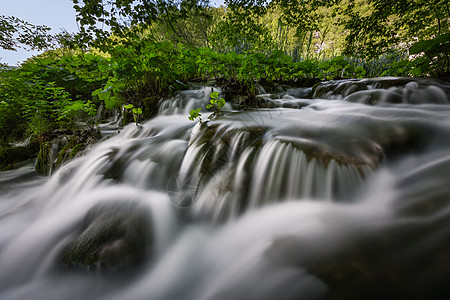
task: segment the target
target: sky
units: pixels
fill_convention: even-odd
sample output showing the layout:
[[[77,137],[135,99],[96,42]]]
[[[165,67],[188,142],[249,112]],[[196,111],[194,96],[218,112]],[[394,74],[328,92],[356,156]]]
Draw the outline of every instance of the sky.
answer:
[[[53,29],[50,33],[58,33],[63,28],[70,32],[77,32],[78,28],[75,19],[76,16],[72,0],[0,0],[0,15],[10,16],[14,16],[34,25],[45,25]],[[17,52],[0,49],[0,62],[9,64],[10,65],[16,65],[17,61],[22,61],[30,57],[39,53],[35,51],[26,51],[19,48]]]
[[[14,16],[34,25],[45,25],[52,28],[51,34],[61,32],[61,29],[65,29],[69,32],[78,32],[77,24],[75,20],[76,16],[72,0],[0,0],[0,15],[10,16]],[[17,52],[0,49],[0,62],[14,65],[25,60],[30,57],[39,53],[35,51],[29,51],[18,49]],[[212,5],[223,4],[223,0],[211,0]]]

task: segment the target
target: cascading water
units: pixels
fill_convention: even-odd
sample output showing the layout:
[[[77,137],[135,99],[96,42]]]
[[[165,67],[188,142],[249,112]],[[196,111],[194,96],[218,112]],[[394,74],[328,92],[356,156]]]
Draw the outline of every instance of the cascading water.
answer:
[[[293,89],[277,95],[260,95],[258,99],[269,108],[244,111],[229,111],[207,123],[190,122],[186,117],[190,109],[207,105],[211,87],[182,92],[161,104],[159,116],[140,126],[128,125],[117,134],[95,146],[83,156],[68,163],[48,178],[37,175],[31,165],[0,174],[0,299],[358,299],[446,299],[450,294],[447,281],[450,275],[450,226],[448,219],[450,212],[450,125],[449,86],[443,83],[420,80],[384,78],[380,79],[327,82],[316,88],[313,98],[303,99],[312,93],[310,89]]]

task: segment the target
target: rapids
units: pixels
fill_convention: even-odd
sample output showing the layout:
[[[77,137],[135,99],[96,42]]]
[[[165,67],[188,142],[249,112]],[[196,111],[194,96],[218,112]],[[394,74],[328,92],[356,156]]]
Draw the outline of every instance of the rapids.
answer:
[[[48,177],[39,176],[31,165],[0,173],[0,299],[154,299],[159,300],[288,299],[447,299],[450,295],[450,129],[449,84],[428,80],[396,78],[330,81],[315,88],[287,89],[277,94],[261,94],[257,98],[263,108],[241,111],[232,109],[228,103],[223,114],[206,123],[190,122],[187,117],[190,109],[207,105],[211,88],[203,87],[181,92],[161,103],[158,116],[139,126],[130,124],[95,146],[86,154],[69,162]]]

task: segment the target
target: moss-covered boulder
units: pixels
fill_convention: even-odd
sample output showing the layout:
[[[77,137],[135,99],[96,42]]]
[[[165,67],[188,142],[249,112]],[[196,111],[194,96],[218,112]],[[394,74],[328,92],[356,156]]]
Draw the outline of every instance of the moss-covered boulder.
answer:
[[[102,270],[106,270],[125,269],[139,265],[151,257],[151,243],[153,234],[151,228],[151,219],[149,210],[142,206],[135,203],[125,202],[116,202],[110,203],[106,202],[97,204],[91,209],[88,212],[79,228],[79,234],[65,249],[62,255],[62,262],[67,266],[76,268],[87,269],[90,267],[98,267]]]
[[[47,141],[46,142],[42,142],[40,145],[40,149],[38,153],[36,162],[35,167],[36,171],[42,174],[44,174],[48,175],[50,172],[52,163],[51,163],[50,159],[50,155],[51,143]]]
[[[54,170],[60,167],[65,162],[78,156],[91,145],[100,140],[101,136],[100,132],[97,130],[91,129],[89,130],[85,130],[79,131],[72,135],[68,135],[60,131],[55,131],[46,135],[41,138],[40,147],[36,163],[36,170],[41,173],[48,175]]]
[[[0,147],[0,170],[8,170],[14,168],[24,161],[30,159],[35,158],[39,150],[39,144],[34,142],[30,142],[27,146],[10,146]]]
[[[77,133],[70,138],[65,146],[58,152],[57,159],[54,164],[54,167],[57,168],[65,162],[78,156],[82,154],[84,150],[88,148],[91,145],[98,141],[101,137],[100,131],[95,130],[84,130]]]

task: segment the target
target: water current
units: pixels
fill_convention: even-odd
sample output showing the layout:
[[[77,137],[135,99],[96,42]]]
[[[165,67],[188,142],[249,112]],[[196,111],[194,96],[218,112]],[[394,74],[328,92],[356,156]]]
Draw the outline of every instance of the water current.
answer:
[[[0,173],[0,299],[165,299],[207,300],[238,299],[450,299],[450,253],[450,85],[438,81],[400,78],[331,81],[322,84],[314,90],[310,88],[282,89],[278,92],[258,95],[260,109],[238,110],[227,104],[222,115],[203,123],[189,121],[187,116],[192,108],[206,107],[212,87],[199,87],[184,91],[161,103],[158,116],[138,126],[131,124],[119,130],[81,156],[67,163],[49,177],[38,176],[32,164]],[[203,112],[205,119],[211,113]]]

